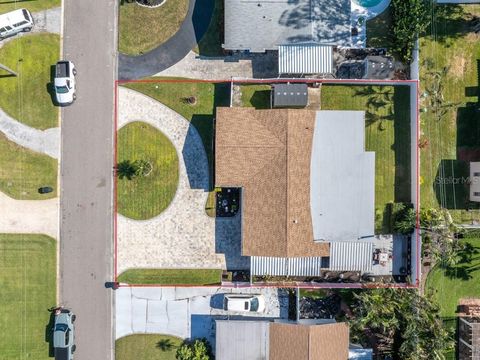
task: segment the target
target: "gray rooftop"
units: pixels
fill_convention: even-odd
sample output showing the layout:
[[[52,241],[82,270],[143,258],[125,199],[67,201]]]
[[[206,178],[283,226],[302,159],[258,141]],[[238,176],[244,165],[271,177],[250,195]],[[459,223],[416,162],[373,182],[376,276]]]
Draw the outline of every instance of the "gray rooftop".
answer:
[[[218,360],[243,360],[247,359],[258,360],[265,360],[269,358],[268,350],[269,346],[269,321],[245,321],[237,320],[233,321],[223,320],[216,320],[216,345],[215,358]]]
[[[280,83],[278,84],[273,84],[272,87],[273,107],[304,107],[308,105],[308,88],[307,84],[293,83]]]
[[[310,201],[314,240],[331,242],[340,241],[357,241],[363,238],[374,236],[375,169],[375,152],[365,152],[365,125],[364,112],[358,111],[317,111],[312,148],[310,179]]]
[[[252,52],[263,52],[267,50],[276,50],[279,45],[307,42],[314,42],[327,45],[349,46],[351,42],[351,0],[229,0],[225,0],[225,37],[224,48],[228,50],[248,50]]]

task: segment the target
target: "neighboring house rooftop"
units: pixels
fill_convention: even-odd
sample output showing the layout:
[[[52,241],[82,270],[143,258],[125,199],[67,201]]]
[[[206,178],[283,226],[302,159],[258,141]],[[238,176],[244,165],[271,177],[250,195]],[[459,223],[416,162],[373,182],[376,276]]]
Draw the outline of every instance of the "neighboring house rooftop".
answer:
[[[374,153],[364,152],[364,116],[362,112],[347,111],[273,110],[256,110],[252,108],[218,108],[216,120],[216,185],[242,187],[242,254],[249,256],[290,257],[328,257],[330,253],[329,241],[358,242],[361,238],[374,236]]]
[[[276,50],[279,45],[292,44],[303,42],[314,42],[329,45],[349,46],[351,42],[351,0],[278,0],[274,1],[268,0],[225,0],[225,41],[223,47],[228,50],[248,50],[252,52],[263,52],[267,50]]]
[[[346,360],[349,355],[349,329],[347,323],[335,323],[316,325],[306,325],[295,323],[282,323],[262,321],[256,321],[216,320],[216,360],[248,360],[252,359],[263,360]]]

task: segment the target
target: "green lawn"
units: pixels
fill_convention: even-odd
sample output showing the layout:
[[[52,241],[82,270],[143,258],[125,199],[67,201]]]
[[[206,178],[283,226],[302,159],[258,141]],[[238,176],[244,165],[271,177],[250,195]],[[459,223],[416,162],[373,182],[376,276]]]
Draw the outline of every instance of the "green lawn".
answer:
[[[11,197],[20,200],[29,200],[46,199],[56,197],[57,193],[57,160],[46,155],[35,152],[20,146],[9,140],[0,132],[0,190]],[[37,189],[44,186],[49,186],[53,188],[53,192],[46,194],[39,194]]]
[[[183,116],[194,125],[201,137],[206,151],[210,169],[211,181],[213,180],[213,142],[214,137],[213,120],[216,106],[230,106],[229,83],[220,83],[216,84],[210,83],[170,82],[159,83],[133,83],[125,84],[125,86],[143,93],[159,101]],[[215,216],[215,209],[211,206],[214,202],[214,194],[211,190],[206,206],[208,215]],[[185,97],[196,96],[196,103],[192,105],[185,101]],[[165,78],[149,78],[157,80],[165,80]],[[213,191],[213,183],[210,183],[211,189]]]
[[[480,16],[480,5],[438,5],[435,26],[435,37],[430,35],[422,38],[420,42],[421,57],[423,61],[421,68],[421,93],[430,92],[433,82],[432,72],[439,71],[448,66],[446,75],[442,76],[443,96],[448,107],[446,115],[438,118],[429,106],[429,96],[422,101],[421,107],[428,111],[421,114],[421,129],[424,137],[430,144],[421,150],[421,207],[435,207],[442,206],[449,209],[454,219],[459,222],[480,219],[479,211],[465,212],[466,192],[466,184],[451,184],[453,179],[460,179],[468,169],[468,159],[480,160],[480,128],[478,124],[478,115],[470,105],[478,102],[480,47],[479,35],[473,34],[470,20],[474,15]],[[444,177],[445,181],[438,180]]]
[[[471,245],[470,250],[461,253],[464,258],[459,264],[450,268],[444,269],[437,266],[428,274],[426,285],[426,291],[432,291],[435,299],[440,305],[441,315],[446,323],[454,332],[456,328],[456,312],[459,299],[471,297],[480,297],[480,238],[465,239],[464,242]],[[453,353],[447,355],[447,359],[455,359]]]
[[[12,40],[0,49],[0,62],[18,73],[18,77],[7,76],[7,71],[0,70],[0,107],[9,115],[27,125],[40,129],[46,129],[58,126],[58,110],[54,105],[49,90],[49,84],[51,80],[51,67],[59,58],[59,36],[52,34],[33,34]]]
[[[220,284],[221,281],[222,269],[131,269],[121,273],[118,277],[118,281],[122,283],[135,284],[147,284],[170,285],[215,285]]]
[[[224,0],[215,0],[215,5],[211,20],[208,28],[206,32],[201,39],[194,51],[199,54],[203,56],[222,56],[224,53],[222,46],[224,34]]]
[[[151,334],[134,334],[116,340],[115,347],[115,360],[175,360],[175,356],[177,349],[183,343],[183,339],[167,335]]]
[[[0,354],[2,360],[32,359],[39,360],[49,359],[49,344],[46,338],[50,317],[48,309],[56,305],[56,241],[44,235],[23,234],[0,234]]]
[[[152,166],[152,171],[146,176],[137,176],[130,180],[118,178],[117,183],[117,191],[118,211],[123,215],[136,220],[143,220],[151,218],[159,214],[166,209],[174,197],[178,185],[179,167],[177,154],[173,145],[167,137],[151,125],[139,121],[127,124],[118,131],[118,163],[127,160],[133,162],[137,160],[147,160]]]
[[[10,0],[0,0],[0,13],[5,13],[17,9],[25,8],[31,11],[32,13],[51,8],[61,6],[61,0],[18,0],[14,1]]]
[[[167,41],[177,32],[187,13],[189,0],[167,0],[162,6],[154,8],[150,8],[138,5],[134,2],[128,3],[121,0],[119,8],[119,29],[118,48],[121,53],[132,55],[139,55],[147,52]]]
[[[375,197],[376,219],[376,232],[390,232],[386,225],[388,221],[383,217],[387,214],[388,204],[394,202],[411,202],[410,195],[410,120],[409,97],[410,90],[408,86],[359,86],[331,85],[323,84],[321,90],[321,98],[322,110],[366,110],[366,151],[375,151]]]
[[[254,84],[249,85],[240,85],[241,97],[241,102],[243,107],[253,107],[257,109],[270,109],[270,101],[271,87],[270,85]]]

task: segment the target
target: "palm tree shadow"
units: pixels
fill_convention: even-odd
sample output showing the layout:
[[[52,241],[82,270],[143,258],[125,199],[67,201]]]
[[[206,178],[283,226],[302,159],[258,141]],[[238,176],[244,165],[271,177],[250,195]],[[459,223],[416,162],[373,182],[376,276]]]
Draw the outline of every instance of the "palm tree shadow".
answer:
[[[163,339],[158,342],[157,341],[156,347],[160,349],[160,350],[164,352],[172,350],[175,346],[171,340],[169,339]]]

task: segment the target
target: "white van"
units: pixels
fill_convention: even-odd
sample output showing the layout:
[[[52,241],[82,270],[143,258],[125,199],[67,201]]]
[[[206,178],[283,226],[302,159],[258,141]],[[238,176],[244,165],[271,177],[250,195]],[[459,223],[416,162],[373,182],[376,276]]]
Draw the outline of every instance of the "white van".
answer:
[[[32,16],[30,12],[26,9],[19,9],[0,15],[0,40],[5,38],[16,34],[20,32],[27,32],[31,30],[34,25],[34,21]]]

